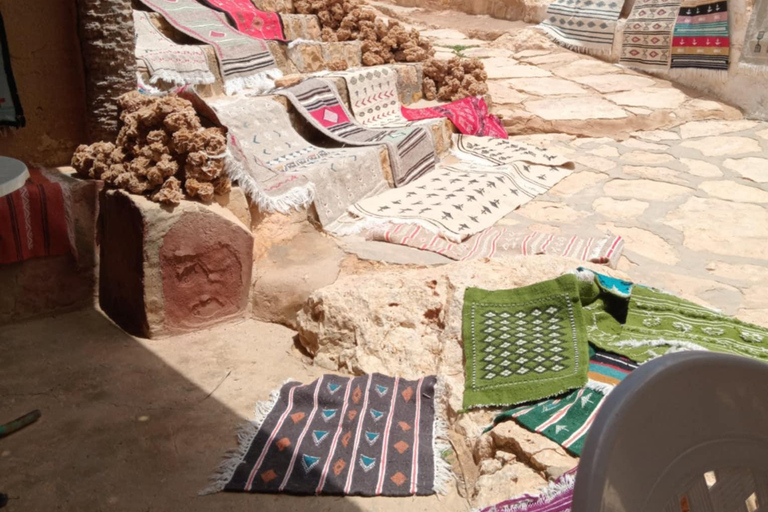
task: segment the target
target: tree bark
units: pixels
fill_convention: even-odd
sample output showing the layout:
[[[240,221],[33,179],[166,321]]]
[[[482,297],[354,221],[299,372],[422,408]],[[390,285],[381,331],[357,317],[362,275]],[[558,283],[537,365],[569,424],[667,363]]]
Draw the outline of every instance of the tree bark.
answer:
[[[114,141],[118,131],[118,111],[116,101],[118,96],[136,89],[136,65],[133,18],[131,0],[77,0],[79,32],[86,80],[87,117],[86,121],[88,142],[103,140]]]

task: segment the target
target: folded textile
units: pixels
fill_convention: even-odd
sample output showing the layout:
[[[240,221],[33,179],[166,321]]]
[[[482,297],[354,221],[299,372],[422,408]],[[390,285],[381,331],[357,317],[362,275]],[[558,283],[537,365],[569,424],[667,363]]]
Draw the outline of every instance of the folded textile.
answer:
[[[467,287],[464,298],[463,317],[463,336],[466,365],[466,379],[464,397],[464,407],[512,405],[553,396],[586,385],[589,366],[589,353],[584,320],[581,311],[577,277],[569,274],[553,280],[511,290],[489,291]]]
[[[768,32],[768,1],[764,0],[756,0],[753,9],[747,29],[744,46],[742,50],[739,66],[745,69],[757,72],[764,73],[768,72],[768,39],[765,37]]]
[[[401,107],[403,117],[410,121],[439,118],[448,118],[462,135],[478,136],[507,139],[508,135],[499,118],[489,113],[488,105],[482,97],[469,97],[451,103],[432,107],[417,109]]]
[[[437,159],[430,130],[422,127],[410,127],[395,129],[382,129],[365,127],[354,121],[341,100],[333,82],[318,78],[312,78],[293,86],[275,91],[277,93],[287,97],[308,122],[327,136],[337,141],[356,146],[386,145],[389,153],[394,185],[399,186],[407,184],[433,170]]]
[[[512,419],[529,430],[539,433],[561,445],[572,454],[580,456],[589,429],[594,420],[605,397],[632,371],[637,368],[637,364],[626,358],[605,352],[595,351],[590,358],[587,386],[561,397],[515,408],[500,414],[494,419],[494,425],[507,420]]]
[[[14,263],[34,258],[63,255],[74,252],[74,228],[71,217],[71,200],[66,189],[51,175],[39,169],[29,168],[30,177],[22,188],[0,198],[0,264]]]
[[[653,70],[661,70],[669,66],[672,41],[672,34],[680,4],[680,0],[636,0],[629,16],[624,30],[620,63],[635,68]]]
[[[0,103],[0,126],[6,126],[20,128],[25,126],[25,120],[14,77],[11,65],[9,49],[2,14],[0,17],[0,99],[5,100]]]
[[[354,202],[389,189],[382,173],[379,154],[376,148],[325,149],[314,146],[302,138],[294,129],[284,107],[269,97],[248,97],[207,102],[219,122],[228,128],[229,143],[232,159],[227,167],[230,178],[236,180],[247,194],[264,210],[286,213],[292,208],[306,207],[313,203],[321,224],[327,232],[335,233],[340,227],[336,222]]]
[[[547,7],[545,18],[539,26],[542,30],[556,42],[565,47],[579,51],[597,54],[609,54],[612,48],[617,22],[623,7],[624,1],[612,0],[556,0]]]
[[[434,252],[458,261],[483,258],[503,257],[517,255],[535,255],[548,254],[574,258],[615,268],[624,249],[624,241],[621,237],[608,235],[601,238],[588,238],[577,236],[557,235],[535,232],[523,232],[507,227],[494,226],[468,238],[462,243],[449,242],[437,234],[418,225],[388,224],[370,229],[366,235],[370,240],[389,242]]]
[[[283,76],[265,42],[246,35],[231,27],[227,22],[223,14],[193,0],[139,0],[145,5],[162,16],[176,29],[189,36],[212,46],[217,56],[227,95],[248,88],[260,93],[275,87],[272,79]]]
[[[457,158],[487,165],[505,165],[516,162],[524,162],[541,165],[562,167],[568,170],[573,170],[575,166],[571,161],[564,157],[518,141],[469,136],[460,134],[454,134],[452,152]]]
[[[267,493],[281,492],[302,495],[329,494],[333,495],[390,496],[428,495],[446,492],[446,484],[451,477],[450,466],[441,457],[441,452],[447,448],[446,425],[440,397],[441,387],[434,376],[411,380],[377,374],[354,377],[326,375],[307,385],[289,381],[272,394],[270,401],[257,405],[257,418],[238,434],[242,445],[233,458],[223,463],[211,486],[204,492],[231,491]]]
[[[202,0],[204,3],[222,11],[229,15],[230,19],[235,22],[235,27],[241,32],[257,39],[286,41],[284,30],[280,15],[274,12],[265,12],[260,10],[255,7],[251,0]]]
[[[356,120],[363,125],[376,128],[412,126],[413,124],[401,114],[401,104],[398,96],[397,85],[398,75],[397,71],[387,66],[376,66],[378,67],[356,69],[338,73],[345,81],[349,93],[351,110]]]
[[[548,190],[551,186],[567,175],[559,168],[522,164],[491,167],[467,163],[460,163],[455,165],[441,166],[427,175],[400,188],[389,190],[380,195],[360,201],[350,208],[350,214],[364,219],[369,229],[387,223],[419,225],[454,242],[459,242],[492,226],[499,220],[516,208]]]
[[[577,468],[573,468],[549,483],[537,497],[529,494],[503,501],[495,505],[478,509],[475,512],[570,512],[572,508],[573,496]]]
[[[193,84],[209,84],[215,82],[215,77],[209,67],[208,61],[202,48],[194,45],[182,45],[175,43],[162,34],[152,22],[148,12],[134,10],[133,14],[136,37],[136,47],[135,52],[136,58],[142,61],[146,66],[150,78],[148,83],[153,84],[160,80],[178,85]]]
[[[713,2],[709,0],[682,0],[676,23],[674,27],[671,60],[671,68],[696,68],[706,70],[727,70],[729,66],[729,56],[730,44],[728,22],[728,4],[727,0]]]

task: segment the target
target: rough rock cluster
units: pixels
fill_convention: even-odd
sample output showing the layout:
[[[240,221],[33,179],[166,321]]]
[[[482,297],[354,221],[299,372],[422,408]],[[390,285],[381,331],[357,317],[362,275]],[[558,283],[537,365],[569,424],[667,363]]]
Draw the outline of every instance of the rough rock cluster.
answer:
[[[466,97],[483,95],[488,92],[487,75],[483,63],[479,59],[454,57],[448,61],[431,58],[424,64],[423,71],[424,75],[423,84],[424,95],[427,100],[454,101],[466,98]]]
[[[184,196],[183,190],[191,197],[210,202],[215,194],[226,194],[232,186],[224,171],[224,154],[226,150],[226,137],[222,128],[204,128],[191,102],[175,95],[169,95],[161,98],[145,96],[137,92],[130,92],[117,99],[120,110],[120,130],[115,142],[99,142],[89,145],[80,145],[73,154],[72,165],[82,177],[104,180],[107,184],[135,194],[147,194],[154,201],[166,204],[178,204]]]

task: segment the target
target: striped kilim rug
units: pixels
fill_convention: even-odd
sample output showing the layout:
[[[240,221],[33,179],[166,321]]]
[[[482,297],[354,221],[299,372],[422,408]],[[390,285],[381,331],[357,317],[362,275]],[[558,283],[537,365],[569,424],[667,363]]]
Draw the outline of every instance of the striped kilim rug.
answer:
[[[464,295],[463,318],[463,336],[466,367],[466,379],[464,395],[464,408],[512,405],[557,395],[586,385],[589,366],[589,354],[584,321],[581,312],[578,283],[575,275],[569,274],[553,280],[511,290],[489,291],[468,287]]]
[[[638,366],[627,358],[597,350],[590,358],[587,386],[561,397],[515,408],[498,415],[494,420],[494,425],[511,418],[531,431],[539,433],[556,442],[576,456],[580,456],[584,441],[590,427],[593,422],[606,395]]]
[[[445,420],[439,404],[437,381],[434,376],[411,380],[373,374],[354,378],[326,375],[307,385],[294,382],[287,383],[268,401],[257,406],[257,419],[240,433],[241,445],[239,453],[223,464],[211,487],[203,492],[230,491],[269,493],[280,492],[303,495],[328,494],[335,495],[392,496],[429,495],[446,491],[446,485],[451,476],[449,466],[439,455],[447,448]]]
[[[461,242],[466,238],[489,228],[516,208],[545,192],[566,175],[561,169],[524,164],[492,167],[467,163],[460,163],[455,165],[441,166],[427,175],[402,187],[389,190],[380,195],[360,201],[349,209],[353,216],[362,218],[369,228],[389,223],[418,225],[453,242]]]
[[[764,0],[757,0],[754,5],[748,26],[744,46],[741,55],[739,66],[745,69],[762,73],[768,72],[768,33],[768,1]]]
[[[308,122],[330,138],[343,143],[357,146],[386,145],[388,149],[393,176],[394,186],[401,186],[412,182],[435,168],[436,158],[432,136],[429,129],[421,127],[410,127],[395,129],[386,129],[368,128],[356,122],[343,104],[333,83],[325,79],[313,78],[287,88],[280,89],[274,92],[287,97]]]
[[[427,108],[415,109],[402,107],[402,116],[411,121],[440,118],[448,118],[461,134],[504,139],[508,138],[507,132],[499,118],[489,113],[488,105],[482,97],[470,97],[450,103]]]
[[[700,0],[682,0],[674,30],[672,47],[671,68],[696,68],[702,70],[727,70],[729,66],[730,43],[728,21],[728,4],[727,0],[716,2],[707,2]]]
[[[0,127],[5,126],[9,127],[20,128],[25,126],[25,120],[14,77],[11,65],[10,53],[3,20],[2,15],[0,16],[0,101],[0,120]]]
[[[453,155],[461,159],[487,165],[497,166],[510,164],[516,162],[524,162],[546,166],[557,166],[569,171],[574,169],[574,164],[566,158],[519,141],[496,139],[455,134],[453,138]]]
[[[680,0],[636,0],[625,27],[620,62],[629,66],[642,69],[659,70],[669,67],[670,62],[670,55],[672,43],[672,34],[680,5]]]
[[[565,47],[579,51],[598,54],[607,54],[611,52],[617,22],[624,4],[624,0],[554,0],[547,9],[545,18],[539,26],[543,31],[555,41]]]
[[[208,103],[221,124],[228,128],[230,150],[233,160],[227,168],[229,174],[263,210],[286,213],[292,208],[303,208],[313,204],[320,222],[326,231],[334,233],[341,228],[336,222],[354,202],[389,189],[382,173],[378,150],[373,147],[338,149],[325,149],[311,145],[295,131],[284,107],[269,97],[247,97],[234,100],[220,100]]]
[[[272,12],[265,12],[260,10],[255,7],[251,0],[201,0],[206,4],[225,12],[235,24],[236,28],[241,32],[257,39],[286,41],[282,21],[279,14]]]
[[[575,258],[580,260],[598,264],[603,264],[615,269],[624,247],[624,240],[618,236],[607,236],[600,238],[589,238],[577,236],[557,235],[535,232],[521,232],[513,228],[494,226],[468,238],[464,242],[456,243],[445,240],[437,234],[418,225],[389,224],[369,230],[366,236],[372,240],[393,243],[433,252],[458,261],[485,258],[497,258],[520,255],[541,255],[545,254]]]
[[[215,77],[209,67],[208,61],[202,48],[194,45],[181,45],[172,41],[162,34],[152,22],[149,13],[134,10],[133,13],[136,36],[135,56],[145,64],[150,78],[149,83],[154,84],[160,80],[178,85],[193,84],[209,84],[215,82]]]
[[[231,27],[227,22],[224,14],[201,4],[194,0],[140,0],[148,7],[161,15],[176,29],[189,36],[212,46],[217,56],[226,91],[229,95],[247,87],[261,93],[275,86],[272,80],[282,75],[265,42],[246,35]]]

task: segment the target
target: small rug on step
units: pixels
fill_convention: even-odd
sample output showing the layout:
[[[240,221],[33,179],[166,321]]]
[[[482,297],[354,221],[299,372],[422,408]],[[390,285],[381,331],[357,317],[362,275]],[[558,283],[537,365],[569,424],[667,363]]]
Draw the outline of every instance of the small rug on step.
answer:
[[[310,495],[406,496],[445,493],[448,481],[451,477],[450,466],[440,456],[448,448],[445,418],[441,403],[441,387],[434,376],[411,380],[373,374],[353,378],[327,374],[306,386],[296,382],[287,383],[266,402],[257,405],[257,418],[240,432],[241,447],[233,458],[223,463],[210,488],[203,492],[229,491]]]
[[[419,225],[453,242],[459,242],[494,225],[498,221],[519,206],[544,193],[567,174],[559,168],[521,164],[491,167],[469,163],[460,163],[455,165],[441,166],[427,175],[400,188],[389,190],[380,195],[358,202],[349,209],[352,215],[363,219],[368,228],[390,223]]]
[[[484,137],[477,137],[458,134],[454,134],[452,152],[457,158],[487,165],[505,165],[517,162],[524,162],[541,165],[561,167],[569,171],[575,168],[574,163],[564,157],[522,142],[510,140],[495,139]]]
[[[255,7],[251,0],[202,0],[203,3],[222,11],[227,14],[234,23],[237,30],[247,35],[258,39],[267,40],[273,40],[286,41],[284,30],[280,14],[273,12],[265,12],[260,10]]]
[[[401,107],[402,116],[410,121],[440,118],[448,118],[462,135],[478,136],[507,139],[508,135],[500,119],[490,113],[486,101],[481,97],[468,97],[451,103],[420,109]]]
[[[396,129],[385,129],[369,128],[355,122],[340,98],[334,84],[328,80],[312,78],[290,87],[276,90],[275,93],[286,96],[307,121],[327,136],[339,142],[356,146],[387,145],[394,186],[401,186],[412,182],[435,168],[437,158],[435,152],[431,131],[423,127],[408,127]]]
[[[768,33],[768,1],[764,0],[757,0],[754,5],[748,26],[744,46],[741,55],[739,66],[742,68],[760,73],[764,73],[768,72],[768,38],[765,37]]]
[[[226,168],[231,179],[237,181],[243,189],[262,210],[286,213],[292,208],[305,208],[312,204],[324,229],[335,234],[339,228],[336,221],[346,214],[348,208],[357,201],[389,189],[382,173],[378,150],[374,147],[338,149],[325,149],[311,145],[295,131],[285,108],[270,97],[248,97],[207,102],[215,119],[228,128],[230,159]]]
[[[680,0],[636,0],[626,24],[623,36],[622,47],[620,62],[630,67],[652,70],[662,70],[669,67],[672,42],[672,35],[680,4]]]
[[[202,47],[193,45],[181,45],[172,41],[162,34],[152,22],[148,12],[134,10],[133,14],[136,37],[136,47],[135,52],[136,58],[142,61],[146,66],[150,78],[149,83],[154,84],[160,80],[178,85],[195,84],[209,84],[215,82],[215,76],[211,71],[206,57]]]
[[[624,247],[624,241],[621,237],[608,235],[601,238],[592,238],[564,235],[557,235],[535,232],[524,232],[508,227],[494,226],[468,238],[464,242],[456,243],[445,240],[437,234],[418,225],[388,224],[368,230],[367,239],[403,245],[440,254],[454,260],[460,261],[484,258],[497,258],[520,255],[541,255],[546,254],[573,258],[597,264],[603,264],[615,269]]]
[[[176,29],[189,36],[212,46],[217,56],[227,95],[243,89],[252,89],[257,92],[263,92],[274,87],[273,79],[282,75],[265,42],[246,35],[231,27],[227,22],[224,14],[192,0],[139,0],[145,5],[162,16]]]
[[[11,65],[10,53],[3,20],[0,14],[0,57],[2,60],[0,67],[0,126],[17,128],[21,128],[25,126],[25,120],[14,77]]]
[[[48,173],[39,169],[29,168],[30,176],[23,187],[0,198],[0,264],[14,263],[34,258],[64,255],[74,252],[74,227],[71,216],[71,200],[68,189],[59,182],[53,173]]]
[[[573,468],[551,482],[543,488],[538,496],[527,494],[504,501],[492,506],[477,509],[473,512],[570,512],[572,508],[573,496],[577,468]]]
[[[682,0],[676,23],[674,28],[671,61],[671,68],[693,68],[701,70],[728,70],[730,45],[728,21],[728,1],[715,2],[699,0]]]
[[[618,20],[624,4],[624,0],[556,0],[547,7],[545,18],[539,26],[546,34],[559,44],[570,49],[587,53],[600,54],[610,54],[612,48]]]
[[[589,365],[589,352],[584,321],[581,312],[577,277],[570,274],[556,279],[516,289],[495,291],[467,288],[464,296],[463,317],[463,336],[466,365],[466,378],[463,408],[512,405],[557,395],[586,384]]]
[[[541,434],[557,443],[574,455],[580,456],[589,429],[594,420],[605,397],[630,373],[637,368],[637,364],[624,357],[601,351],[594,351],[590,359],[587,386],[561,397],[515,408],[500,414],[494,420],[494,425],[512,419],[529,430]]]
[[[344,78],[349,93],[351,109],[355,118],[360,124],[374,128],[401,127],[412,126],[414,123],[405,118],[401,112],[401,105],[398,95],[397,86],[398,72],[389,66],[377,66],[377,67],[358,69],[342,72],[334,75]]]

